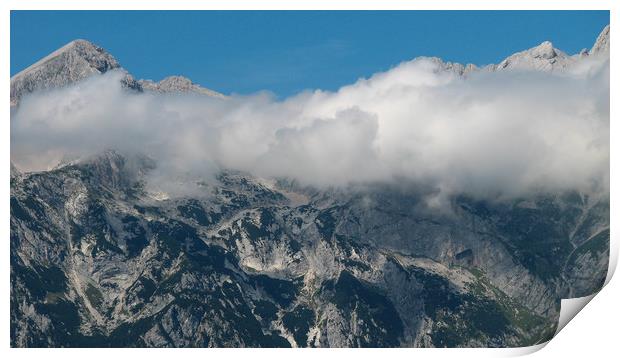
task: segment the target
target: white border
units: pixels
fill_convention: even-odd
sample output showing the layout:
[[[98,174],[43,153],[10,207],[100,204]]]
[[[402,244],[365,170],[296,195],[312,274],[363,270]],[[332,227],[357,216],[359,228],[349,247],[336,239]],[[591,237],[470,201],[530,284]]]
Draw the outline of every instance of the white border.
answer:
[[[575,0],[554,1],[550,0],[504,0],[500,1],[480,0],[463,1],[459,0],[414,1],[398,0],[313,0],[265,0],[261,1],[239,0],[201,2],[194,0],[179,0],[175,1],[161,0],[93,0],[82,2],[71,0],[2,0],[0,4],[0,43],[2,50],[0,58],[0,71],[6,82],[10,80],[10,10],[62,10],[67,9],[104,10],[168,9],[185,10],[200,9],[209,10],[241,9],[258,10],[282,9],[299,10],[315,9],[342,10],[366,9],[419,10],[443,9],[464,10],[496,9],[503,10],[611,10],[611,27],[615,30],[617,16],[617,2],[606,0],[579,1]],[[609,352],[617,351],[617,317],[619,317],[620,287],[617,280],[609,282],[617,264],[618,252],[618,236],[615,231],[618,221],[618,191],[611,185],[611,252],[610,273],[607,278],[608,284],[575,319],[575,323],[570,324],[543,349],[536,355],[541,356],[561,356],[598,355],[609,356]],[[353,354],[367,357],[386,354],[403,356],[408,355],[478,357],[523,355],[533,352],[546,345],[519,349],[355,349],[308,349],[304,350],[276,349],[212,349],[207,351],[198,349],[184,349],[183,354],[194,356],[209,354],[223,355],[248,354],[264,357],[317,354],[332,356],[344,354]],[[0,204],[0,217],[4,218],[0,233],[6,240],[1,250],[5,259],[0,267],[2,284],[0,295],[2,316],[5,320],[0,329],[0,337],[5,356],[32,356],[41,354],[66,357],[88,354],[97,357],[112,354],[127,356],[137,353],[165,357],[178,352],[165,349],[151,349],[136,351],[128,349],[119,349],[112,351],[97,349],[46,349],[42,350],[22,349],[10,349],[10,335],[9,308],[10,302],[9,259],[9,187],[5,186],[5,199]],[[5,183],[9,183],[10,133],[9,83],[5,83],[0,90],[6,101],[2,111],[0,145],[2,152],[2,162],[0,166]],[[617,177],[618,157],[619,144],[611,140],[611,180]],[[617,46],[611,46],[611,97],[613,100],[617,81],[614,62]],[[612,137],[618,138],[618,126],[611,120]],[[615,104],[611,100],[611,119],[615,118]]]

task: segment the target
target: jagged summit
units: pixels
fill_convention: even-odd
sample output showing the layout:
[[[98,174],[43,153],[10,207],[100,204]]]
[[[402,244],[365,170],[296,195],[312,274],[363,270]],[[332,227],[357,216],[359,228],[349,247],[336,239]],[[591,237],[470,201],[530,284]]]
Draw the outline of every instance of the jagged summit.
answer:
[[[191,92],[220,98],[224,98],[224,95],[215,91],[202,87],[199,85],[194,83],[188,78],[181,76],[169,76],[157,83],[151,80],[140,80],[138,82],[144,90],[148,90],[163,93],[186,93]]]
[[[565,68],[572,63],[574,59],[560,50],[554,47],[550,41],[545,41],[540,44],[527,50],[515,53],[505,59],[497,65],[492,65],[492,70],[503,70],[507,69],[522,70],[552,71]]]
[[[438,70],[453,72],[459,75],[466,77],[470,74],[480,70],[490,72],[509,70],[551,72],[565,70],[582,58],[592,55],[609,53],[609,25],[607,25],[599,35],[591,50],[585,49],[574,55],[569,55],[562,51],[554,47],[552,42],[548,41],[544,41],[538,45],[529,49],[512,54],[498,64],[492,64],[479,68],[472,64],[463,65],[459,63],[445,62],[441,59],[436,57],[418,57],[428,59],[438,65]]]
[[[558,55],[551,42],[549,41],[544,41],[539,45],[531,49],[530,50],[531,55],[535,58],[539,58],[550,59],[555,57]]]
[[[111,70],[121,70],[126,74],[121,81],[123,86],[137,91],[148,90],[160,92],[192,92],[220,98],[226,97],[219,93],[200,86],[185,77],[177,76],[168,77],[158,83],[148,80],[136,81],[120,64],[114,57],[103,48],[83,39],[75,39],[17,74],[11,78],[11,107],[16,106],[24,95],[43,89],[63,87],[82,80],[93,75],[102,74]]]
[[[428,60],[437,65],[437,69],[441,72],[445,71],[454,73],[460,76],[466,76],[470,73],[478,70],[478,67],[476,65],[469,63],[465,65],[457,62],[444,61],[444,60],[438,57],[419,57],[419,59],[424,59]]]
[[[139,91],[143,90],[164,93],[194,93],[219,98],[226,98],[223,94],[203,87],[182,76],[169,76],[158,82],[150,80],[136,80],[124,70],[116,59],[102,48],[86,40],[77,39],[60,48],[11,78],[11,107],[16,106],[24,95],[38,90],[65,86],[76,82],[95,74],[101,74],[114,69],[123,70],[127,74],[121,81],[123,86]],[[545,41],[538,45],[527,50],[516,53],[508,57],[498,64],[489,65],[483,68],[484,71],[529,70],[551,72],[558,70],[564,70],[581,57],[609,52],[609,40],[610,28],[608,24],[600,34],[590,51],[583,50],[578,54],[571,56],[554,47],[551,42]],[[465,76],[480,69],[471,64],[465,65],[457,63],[445,62],[435,59],[442,63],[441,68]]]
[[[24,95],[42,89],[61,87],[81,80],[95,74],[101,74],[113,69],[121,69],[120,65],[116,59],[102,48],[86,40],[78,39],[69,43],[40,60],[11,78],[11,106],[15,106]]]
[[[609,52],[610,40],[610,27],[608,24],[602,31],[598,37],[591,50],[590,49],[590,54],[594,54],[598,53]]]
[[[550,72],[558,70],[563,70],[570,66],[578,59],[586,56],[609,52],[609,39],[610,27],[608,24],[599,35],[590,51],[584,49],[578,54],[571,56],[555,48],[551,42],[545,41],[539,45],[530,49],[516,53],[508,57],[498,65],[492,65],[487,69],[494,70],[514,69],[521,70],[531,70],[546,71]]]
[[[82,157],[67,157],[53,169],[55,170],[69,167],[80,168],[94,174],[101,185],[108,187],[113,187],[117,188],[139,179],[149,171],[155,168],[155,161],[146,155],[133,153],[132,154],[122,153],[112,149],[108,149],[101,152]]]
[[[14,76],[16,78],[30,72],[34,69],[65,59],[70,59],[78,62],[82,64],[87,64],[89,68],[96,70],[101,73],[105,72],[111,69],[120,68],[120,65],[116,59],[104,49],[84,39],[77,39],[70,42],[37,62]],[[62,65],[68,65],[64,61]]]

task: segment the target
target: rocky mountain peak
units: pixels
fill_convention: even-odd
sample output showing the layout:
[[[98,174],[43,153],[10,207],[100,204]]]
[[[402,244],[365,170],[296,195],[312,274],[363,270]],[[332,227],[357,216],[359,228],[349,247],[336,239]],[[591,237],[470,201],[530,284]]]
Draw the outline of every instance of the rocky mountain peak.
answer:
[[[590,49],[590,54],[593,54],[605,52],[609,52],[610,40],[610,27],[608,24],[602,31],[599,35],[591,50]]]
[[[104,49],[84,39],[77,39],[72,41],[59,50],[59,52],[70,52],[83,59],[93,68],[102,73],[106,72],[109,70],[121,67],[117,60],[109,53]]]
[[[10,94],[11,106],[15,106],[24,95],[38,90],[65,86],[76,82],[95,74],[101,74],[113,69],[122,68],[117,60],[102,48],[88,41],[79,39],[69,43],[40,60],[11,78],[11,90]]]
[[[452,72],[465,77],[471,73],[479,71],[491,72],[508,70],[550,72],[566,70],[577,61],[582,58],[599,53],[609,53],[609,25],[607,25],[599,35],[592,49],[583,49],[577,54],[571,56],[560,50],[554,47],[553,43],[549,41],[544,41],[538,45],[529,49],[515,53],[507,57],[498,64],[492,64],[479,68],[472,64],[463,65],[459,63],[445,62],[439,58],[433,57],[427,58],[438,65],[438,70]]]
[[[115,69],[122,70],[126,74],[121,81],[122,86],[128,88],[139,91],[148,90],[164,93],[173,92],[193,92],[219,98],[226,97],[219,93],[200,86],[194,83],[190,79],[180,76],[171,76],[166,78],[158,83],[148,80],[136,81],[130,74],[125,71],[117,60],[103,48],[86,40],[77,39],[70,42],[17,74],[11,78],[11,92],[10,97],[11,107],[16,107],[22,97],[28,94],[39,90],[63,87],[82,80],[93,75],[102,74]]]
[[[199,85],[192,82],[189,78],[183,76],[173,75],[165,78],[159,82],[155,82],[150,80],[140,80],[138,82],[144,90],[148,90],[161,93],[196,93],[220,98],[224,98],[225,96],[215,91],[202,87]]]
[[[115,150],[109,149],[95,155],[75,160],[66,165],[78,167],[92,174],[92,178],[97,178],[100,184],[106,187],[115,188],[123,188],[139,179],[146,173],[155,167],[155,162],[149,157],[139,154],[133,154],[121,153]]]
[[[184,89],[189,88],[196,85],[188,78],[181,76],[169,76],[160,81],[160,86],[167,86],[171,88]]]
[[[552,43],[549,41],[544,41],[539,45],[531,49],[530,50],[531,55],[535,58],[539,58],[550,59],[556,57],[557,55]]]
[[[565,68],[575,61],[571,56],[569,56],[560,50],[554,47],[552,43],[548,41],[544,41],[539,45],[524,51],[518,52],[508,57],[498,64],[492,66],[491,70],[503,70],[507,69],[522,70],[552,71]]]

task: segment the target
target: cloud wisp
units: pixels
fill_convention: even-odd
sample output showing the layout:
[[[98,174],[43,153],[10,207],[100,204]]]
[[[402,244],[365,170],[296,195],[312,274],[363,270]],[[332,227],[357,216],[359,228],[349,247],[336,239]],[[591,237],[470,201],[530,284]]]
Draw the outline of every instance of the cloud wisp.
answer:
[[[585,59],[569,70],[559,73],[529,72],[477,72],[463,78],[435,59],[419,58],[332,92],[309,91],[278,102],[268,93],[219,99],[187,94],[168,94],[132,93],[118,85],[122,74],[113,72],[90,78],[70,87],[32,94],[24,99],[11,119],[11,161],[25,170],[41,170],[52,166],[65,156],[87,156],[111,147],[123,152],[143,152],[156,160],[160,171],[172,175],[189,174],[209,176],[222,168],[242,170],[263,177],[287,177],[307,185],[325,187],[404,180],[431,186],[444,195],[466,193],[481,197],[513,197],[535,192],[570,190],[607,192],[609,184],[609,59]]]

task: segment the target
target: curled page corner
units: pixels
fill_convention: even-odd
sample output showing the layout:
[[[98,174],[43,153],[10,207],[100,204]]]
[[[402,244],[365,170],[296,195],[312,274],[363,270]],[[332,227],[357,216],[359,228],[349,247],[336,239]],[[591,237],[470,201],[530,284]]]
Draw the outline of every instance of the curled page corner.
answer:
[[[609,245],[609,264],[606,279],[603,288],[609,283],[614,274],[617,267],[618,259],[618,254],[619,248],[617,235],[615,235],[613,231],[610,231]]]
[[[517,357],[529,355],[534,353],[544,348],[549,342],[550,341],[546,341],[546,342],[541,343],[530,346],[515,348],[510,348],[506,349],[506,352],[505,356],[508,357]]]
[[[604,283],[600,290],[590,295],[577,298],[561,299],[561,303],[560,315],[554,338],[591,300],[607,286],[614,274],[617,266],[618,258],[618,241],[615,235],[610,235],[609,248],[609,263],[606,278]]]
[[[582,310],[594,297],[598,292],[584,297],[565,299],[561,299],[561,306],[560,315],[557,328],[554,337]]]
[[[561,305],[560,314],[557,327],[552,339],[559,334],[559,333],[587,304],[601,291],[599,291],[588,296],[576,298],[564,299],[561,300]],[[518,348],[509,350],[506,355],[511,357],[528,355],[536,352],[544,348],[551,340],[531,346]],[[608,273],[608,278],[611,276]],[[607,284],[607,280],[605,284]],[[611,264],[610,269],[611,271]]]

